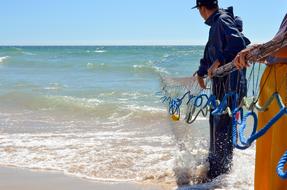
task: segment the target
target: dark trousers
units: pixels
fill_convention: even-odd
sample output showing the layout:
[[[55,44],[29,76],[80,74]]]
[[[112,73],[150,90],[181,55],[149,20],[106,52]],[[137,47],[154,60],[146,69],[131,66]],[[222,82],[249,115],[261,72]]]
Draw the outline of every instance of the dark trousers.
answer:
[[[231,167],[232,163],[233,152],[232,133],[232,118],[227,114],[217,115],[213,115],[210,113],[209,123],[210,125],[210,144],[208,160],[210,165],[210,168],[208,174],[208,178],[212,179],[216,177],[229,171]],[[245,75],[247,71],[243,70],[241,71],[236,71],[227,76],[223,77],[214,77],[212,81],[213,83],[212,88],[212,92],[218,100],[222,101],[225,94],[229,92],[235,92],[238,94],[239,98],[236,103],[237,105],[247,93],[247,83]],[[235,100],[228,98],[228,106],[232,109],[234,109],[233,104]]]
[[[216,177],[229,171],[231,167],[232,159],[233,155],[232,132],[232,119],[226,114],[217,116],[216,114],[215,116],[211,114],[210,115],[209,121],[210,125],[210,144],[208,160],[210,165],[210,168],[208,172],[208,178],[212,179]]]

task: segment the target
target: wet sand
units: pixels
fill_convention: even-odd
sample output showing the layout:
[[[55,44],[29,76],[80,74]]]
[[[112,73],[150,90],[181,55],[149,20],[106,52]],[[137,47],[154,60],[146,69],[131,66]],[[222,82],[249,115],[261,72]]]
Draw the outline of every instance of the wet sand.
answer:
[[[31,171],[23,169],[12,168],[8,168],[0,167],[0,189],[7,190],[40,190],[38,189],[45,190],[162,190],[163,188],[154,185],[145,185],[133,183],[104,183],[87,180],[82,179],[70,176],[67,176],[61,173],[55,172],[41,172]]]

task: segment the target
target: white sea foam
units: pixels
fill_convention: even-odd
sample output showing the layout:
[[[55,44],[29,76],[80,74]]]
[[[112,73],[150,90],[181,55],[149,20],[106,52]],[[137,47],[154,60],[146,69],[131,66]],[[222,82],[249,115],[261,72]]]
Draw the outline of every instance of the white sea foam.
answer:
[[[165,68],[161,67],[154,66],[150,65],[133,65],[133,67],[135,71],[148,72],[154,72],[163,73],[167,74],[168,72]]]
[[[115,114],[112,118],[108,118],[106,122],[100,122],[106,127],[99,129],[98,124],[94,124],[95,130],[92,128],[83,128],[84,123],[74,123],[69,129],[69,131],[58,131],[47,133],[26,133],[14,134],[1,132],[0,137],[1,141],[0,146],[0,165],[5,166],[13,166],[37,169],[58,170],[70,175],[96,180],[109,181],[152,181],[157,183],[174,184],[177,177],[183,179],[187,175],[193,175],[198,176],[205,172],[206,167],[204,163],[208,152],[208,148],[207,133],[204,138],[200,133],[199,126],[188,126],[184,127],[180,122],[172,123],[174,126],[165,127],[157,125],[149,128],[149,122],[146,122],[142,127],[134,126],[127,129],[127,123],[119,123],[133,118],[133,113],[121,116]],[[247,189],[253,185],[254,153],[254,148],[243,151],[235,151],[234,162],[234,166],[232,172],[217,179],[217,183],[223,189]],[[18,121],[22,118],[26,122],[28,121],[27,116],[19,116]],[[157,134],[156,130],[163,130],[163,133]],[[211,187],[215,187],[216,184],[207,184]],[[0,117],[11,117],[5,114]],[[116,129],[110,126],[121,126]],[[37,123],[42,122],[40,117]],[[243,164],[248,167],[242,167]],[[149,110],[151,108],[143,108]]]
[[[8,134],[0,134],[1,141],[0,148],[1,152],[0,159],[0,165],[9,166],[25,167],[25,168],[57,170],[73,175],[92,179],[108,181],[123,181],[140,180],[148,173],[154,173],[158,175],[169,167],[172,156],[172,147],[166,146],[164,142],[170,142],[170,137],[158,137],[160,136],[148,137],[139,135],[133,132],[123,132],[117,131],[107,132],[102,132],[93,133],[69,133],[57,134],[53,133],[41,134],[16,134],[12,135]],[[159,158],[165,158],[163,161]]]
[[[93,52],[98,53],[105,53],[107,51],[105,50],[96,50]]]
[[[156,71],[160,73],[169,74],[168,70],[166,68],[154,66],[153,67]]]
[[[165,58],[167,58],[171,55],[167,54],[164,54],[163,57]]]
[[[62,85],[58,83],[51,83],[46,87],[43,88],[46,90],[59,90],[69,87],[66,85]]]
[[[166,109],[162,108],[159,108],[150,106],[142,105],[144,106],[134,105],[127,105],[126,108],[133,111],[141,111],[154,112],[152,113],[156,112],[160,112],[161,113],[166,112]]]
[[[141,68],[145,67],[145,65],[133,65],[133,68]]]
[[[0,65],[2,62],[3,64],[5,60],[9,58],[9,56],[3,56],[5,57],[0,57]]]

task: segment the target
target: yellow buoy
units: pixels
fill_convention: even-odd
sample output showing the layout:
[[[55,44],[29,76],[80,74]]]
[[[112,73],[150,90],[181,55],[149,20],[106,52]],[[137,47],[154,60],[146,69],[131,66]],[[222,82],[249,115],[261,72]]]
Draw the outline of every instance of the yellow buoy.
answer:
[[[174,115],[171,115],[171,119],[174,121],[178,121],[180,118],[180,116],[176,114],[172,114]]]

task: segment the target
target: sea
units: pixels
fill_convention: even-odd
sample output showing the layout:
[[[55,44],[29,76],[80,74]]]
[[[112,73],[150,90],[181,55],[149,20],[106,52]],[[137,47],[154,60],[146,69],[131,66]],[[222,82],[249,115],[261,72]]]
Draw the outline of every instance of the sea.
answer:
[[[109,183],[120,183],[159,184],[165,189],[182,189],[177,184],[184,184],[185,180],[190,180],[190,185],[198,183],[198,179],[206,170],[206,161],[209,145],[209,131],[208,118],[200,117],[192,124],[186,124],[183,120],[177,121],[172,121],[168,113],[166,104],[162,103],[160,93],[162,76],[176,77],[184,77],[191,76],[198,68],[204,50],[204,46],[22,46],[1,46],[0,51],[0,166],[22,168],[45,171],[57,171],[71,176]],[[220,176],[212,182],[197,187],[204,189],[253,189],[255,146],[245,150],[234,150],[234,158],[231,173]]]

